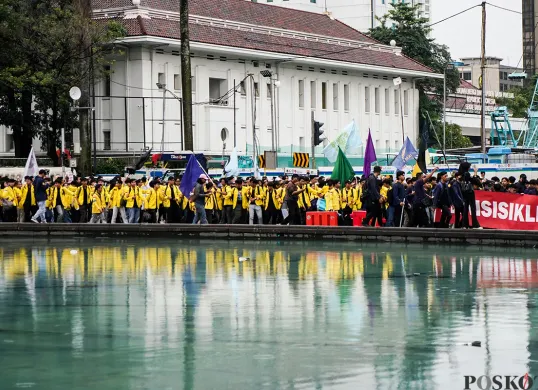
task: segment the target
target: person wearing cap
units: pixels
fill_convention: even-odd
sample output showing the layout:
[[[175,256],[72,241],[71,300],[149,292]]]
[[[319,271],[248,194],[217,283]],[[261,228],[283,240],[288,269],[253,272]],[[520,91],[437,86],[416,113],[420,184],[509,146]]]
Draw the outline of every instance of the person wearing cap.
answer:
[[[448,228],[450,224],[451,216],[451,203],[449,190],[448,183],[448,176],[447,172],[443,171],[438,174],[438,182],[433,192],[434,197],[433,202],[434,207],[442,213],[439,225],[440,228]]]
[[[89,223],[106,223],[103,212],[105,208],[103,202],[105,199],[102,185],[97,184],[93,193],[91,201],[91,208],[92,216]]]
[[[193,201],[195,209],[195,215],[193,220],[193,224],[201,223],[199,224],[208,224],[207,218],[205,210],[205,201],[207,194],[204,185],[208,179],[207,175],[202,173],[199,177],[194,188],[193,193]]]
[[[34,196],[38,206],[38,210],[30,220],[35,223],[41,222],[42,223],[46,223],[46,211],[47,191],[46,193],[48,187],[45,183],[45,178],[46,170],[40,170],[38,174],[34,180]]]
[[[404,185],[405,177],[405,172],[401,171],[397,171],[396,176],[396,181],[392,187],[392,197],[391,202],[388,209],[388,214],[386,226],[389,227],[400,226],[401,218],[404,206],[405,206],[405,189]]]

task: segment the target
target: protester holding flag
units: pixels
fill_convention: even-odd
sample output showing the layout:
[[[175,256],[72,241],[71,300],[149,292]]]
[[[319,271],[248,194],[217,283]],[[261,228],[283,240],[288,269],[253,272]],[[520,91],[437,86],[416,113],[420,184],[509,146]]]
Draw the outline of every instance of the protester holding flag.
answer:
[[[381,227],[382,225],[382,213],[381,206],[384,201],[379,192],[378,179],[380,175],[382,170],[380,166],[375,166],[373,172],[368,177],[366,184],[366,188],[367,194],[365,195],[366,207],[367,213],[365,218],[362,223],[363,226],[369,226],[371,220],[373,226],[375,227],[376,219]]]

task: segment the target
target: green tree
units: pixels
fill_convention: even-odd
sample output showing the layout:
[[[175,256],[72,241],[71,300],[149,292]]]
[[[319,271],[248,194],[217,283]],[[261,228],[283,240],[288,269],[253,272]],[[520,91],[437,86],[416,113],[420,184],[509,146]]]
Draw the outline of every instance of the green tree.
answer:
[[[391,40],[395,41],[397,46],[401,47],[403,54],[431,68],[436,73],[443,74],[447,66],[452,60],[447,46],[436,43],[434,39],[428,38],[431,30],[428,19],[421,17],[419,13],[420,5],[413,5],[402,3],[391,4],[391,8],[387,14],[379,18],[380,26],[370,29],[369,36],[385,44],[390,44]],[[416,85],[419,91],[419,106],[421,112],[427,111],[435,125],[442,119],[443,97],[443,80],[434,79],[417,80]],[[447,93],[455,91],[461,85],[458,70],[446,70]]]
[[[3,0],[4,6],[0,6],[0,45],[9,48],[9,55],[1,60],[0,85],[3,93],[0,99],[0,123],[13,127],[17,157],[25,157],[29,150],[32,138],[39,137],[47,154],[53,161],[57,161],[56,151],[60,146],[60,136],[61,128],[66,128],[68,134],[77,125],[78,113],[71,110],[68,92],[72,86],[79,86],[85,91],[86,99],[89,94],[88,88],[89,80],[100,78],[113,50],[107,44],[124,35],[123,29],[117,22],[103,23],[94,21],[80,10],[76,1],[70,0]],[[87,39],[81,39],[82,31]]]
[[[496,102],[498,106],[506,106],[511,114],[516,118],[527,118],[527,112],[530,106],[534,92],[535,87],[538,77],[538,75],[535,75],[530,82],[523,87],[513,87],[508,91],[514,94],[514,99],[504,98],[497,98]]]
[[[469,137],[463,135],[461,127],[459,125],[451,123],[446,123],[446,145],[447,149],[451,149],[464,148],[472,147],[473,145]],[[438,130],[435,139],[437,142],[433,147],[437,149],[442,149],[442,134]],[[436,128],[441,130],[442,133],[442,124]]]

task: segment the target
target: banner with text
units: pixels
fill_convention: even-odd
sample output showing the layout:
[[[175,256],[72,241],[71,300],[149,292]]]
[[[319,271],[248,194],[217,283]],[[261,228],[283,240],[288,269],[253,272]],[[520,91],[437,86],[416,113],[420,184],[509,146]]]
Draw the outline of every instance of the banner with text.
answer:
[[[482,227],[486,228],[516,230],[538,230],[538,196],[481,191],[476,191],[477,217]]]
[[[538,196],[481,191],[476,191],[477,218],[481,226],[485,228],[513,230],[538,230]],[[435,221],[439,222],[440,218],[440,214],[439,210],[435,210]],[[452,219],[451,223],[454,223],[454,212],[452,209]],[[469,214],[469,223],[471,218]]]

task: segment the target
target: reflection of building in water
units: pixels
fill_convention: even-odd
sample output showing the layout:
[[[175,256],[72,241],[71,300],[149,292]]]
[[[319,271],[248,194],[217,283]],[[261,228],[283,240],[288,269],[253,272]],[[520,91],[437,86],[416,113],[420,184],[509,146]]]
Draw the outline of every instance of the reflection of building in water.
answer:
[[[435,383],[428,382],[439,359],[451,356],[451,350],[466,335],[456,334],[453,329],[463,329],[460,323],[474,323],[480,333],[477,338],[486,339],[485,295],[488,300],[487,332],[509,332],[499,322],[506,318],[513,320],[524,315],[526,299],[516,302],[517,312],[508,316],[494,309],[496,304],[506,308],[513,295],[497,296],[491,290],[474,295],[476,288],[487,286],[489,279],[519,283],[523,280],[534,280],[537,261],[469,258],[425,253],[419,260],[393,252],[312,251],[288,246],[241,248],[186,246],[172,248],[165,246],[119,248],[97,246],[89,249],[79,249],[76,255],[63,248],[5,250],[0,265],[0,298],[7,294],[28,294],[33,286],[48,287],[34,291],[35,306],[31,310],[38,311],[47,306],[73,305],[65,314],[74,350],[81,352],[93,345],[95,335],[109,334],[111,329],[121,329],[128,337],[113,340],[117,348],[130,348],[135,339],[143,340],[139,350],[133,352],[133,373],[142,368],[149,372],[156,363],[170,365],[169,379],[178,373],[171,367],[184,365],[182,374],[191,372],[195,365],[199,376],[216,368],[215,364],[225,361],[242,370],[252,370],[261,362],[240,352],[258,348],[260,356],[275,356],[274,360],[263,361],[263,365],[275,371],[280,378],[319,378],[320,372],[332,372],[336,378],[350,367],[360,367],[379,388],[388,388],[394,380],[387,372],[403,372],[400,385],[422,381],[424,388],[435,388]],[[208,389],[222,387],[222,378],[217,376],[205,382]],[[286,361],[308,361],[304,366],[284,366],[279,360],[285,353]],[[164,360],[162,350],[174,350],[174,359]],[[184,375],[185,385],[199,382],[200,378]],[[519,341],[509,341],[515,345],[528,335],[512,332]],[[265,384],[260,377],[250,388],[261,388]],[[210,359],[200,357],[208,349],[215,353]],[[21,285],[24,278],[27,291],[8,288]],[[528,343],[537,343],[538,339],[531,332]],[[294,387],[286,383],[278,383],[273,387]],[[250,257],[250,261],[239,262],[239,257]],[[421,273],[416,277],[402,277],[415,272]],[[139,387],[156,387],[141,382]]]

